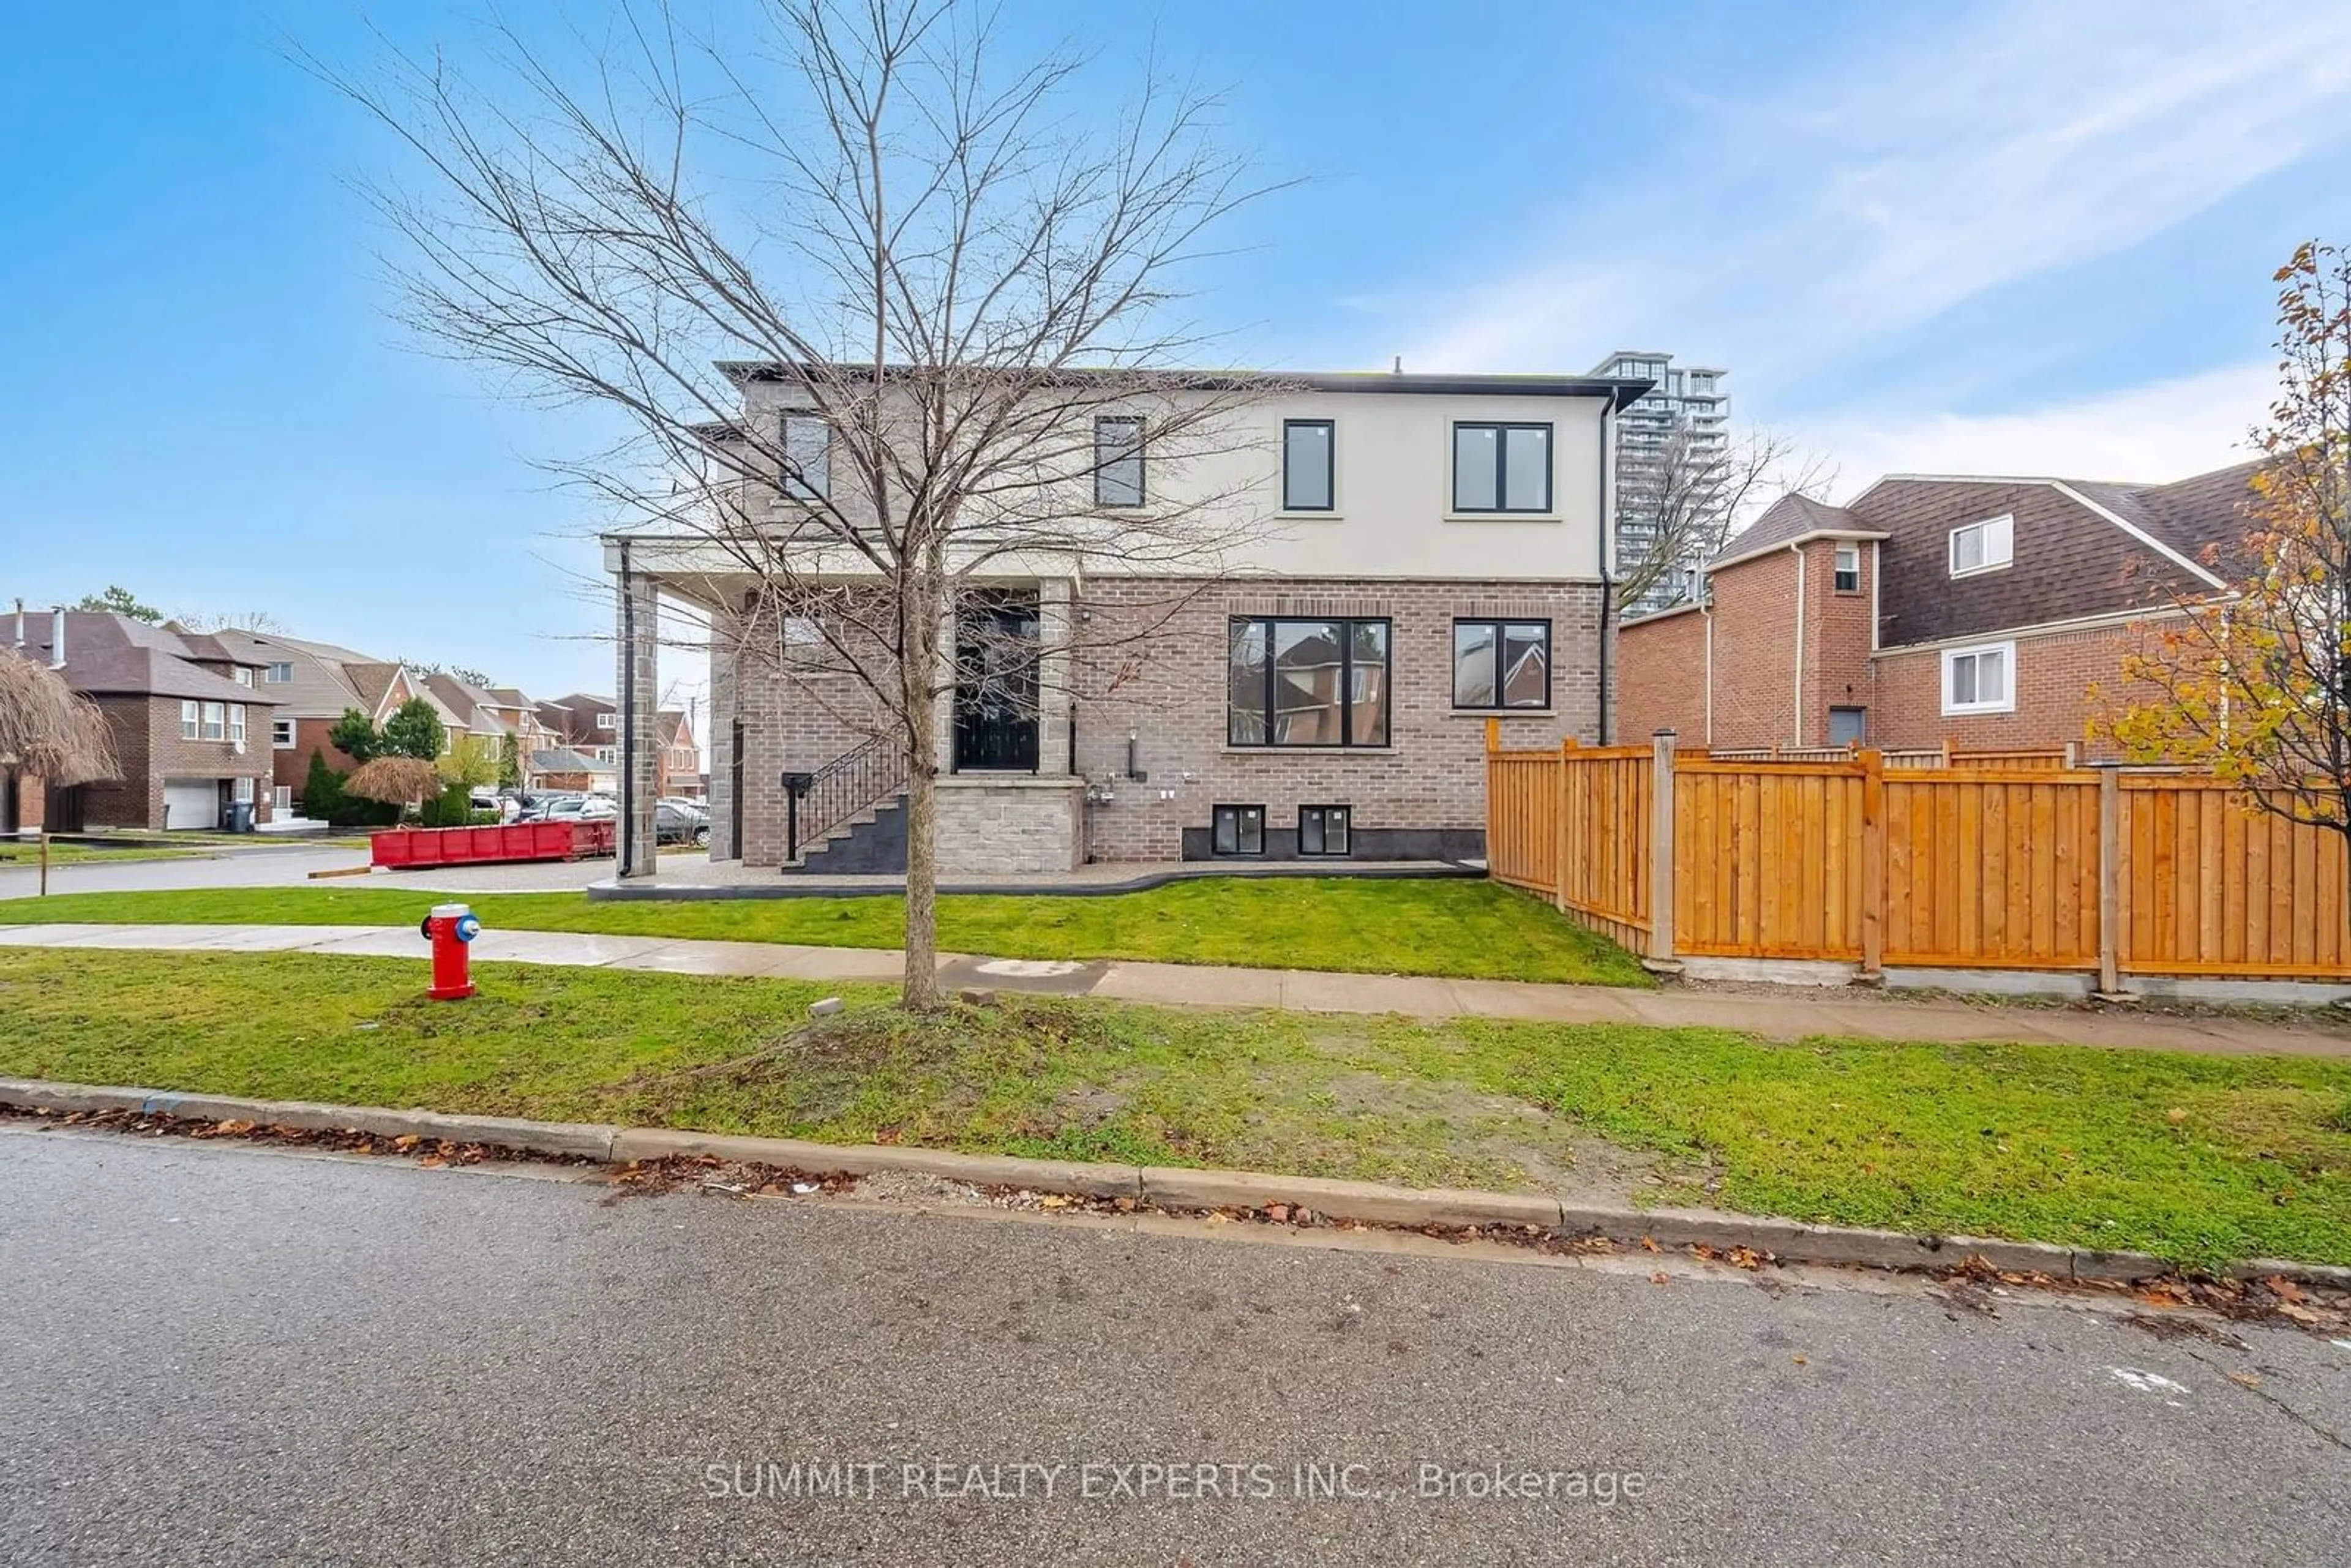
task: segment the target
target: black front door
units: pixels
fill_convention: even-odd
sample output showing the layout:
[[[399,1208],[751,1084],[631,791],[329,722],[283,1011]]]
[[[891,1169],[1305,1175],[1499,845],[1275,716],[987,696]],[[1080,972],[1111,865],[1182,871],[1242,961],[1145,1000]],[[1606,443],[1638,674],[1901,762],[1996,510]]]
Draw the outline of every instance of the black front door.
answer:
[[[967,601],[957,612],[954,768],[956,771],[1001,770],[1034,772],[1039,765],[1039,612],[1035,595],[989,593]]]

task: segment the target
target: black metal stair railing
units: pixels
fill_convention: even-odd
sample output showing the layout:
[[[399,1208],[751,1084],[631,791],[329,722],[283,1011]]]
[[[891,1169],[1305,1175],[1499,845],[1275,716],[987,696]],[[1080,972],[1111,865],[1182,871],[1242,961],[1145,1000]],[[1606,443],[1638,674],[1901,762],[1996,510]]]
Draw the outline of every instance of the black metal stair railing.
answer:
[[[853,816],[904,789],[907,780],[904,754],[893,737],[875,737],[812,772],[788,772],[782,776],[787,798],[787,864],[798,860],[802,843],[812,842]]]

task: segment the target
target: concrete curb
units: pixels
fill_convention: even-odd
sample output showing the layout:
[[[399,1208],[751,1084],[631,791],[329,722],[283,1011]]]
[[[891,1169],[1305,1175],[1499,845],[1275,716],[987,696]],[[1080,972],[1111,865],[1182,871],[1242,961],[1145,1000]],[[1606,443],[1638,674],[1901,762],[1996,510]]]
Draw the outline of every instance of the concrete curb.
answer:
[[[616,1164],[697,1155],[827,1174],[914,1173],[969,1183],[1143,1202],[1168,1209],[1261,1208],[1278,1204],[1311,1209],[1325,1218],[1400,1228],[1524,1227],[1673,1249],[1694,1246],[1768,1252],[1781,1262],[1907,1270],[1933,1270],[1978,1257],[1995,1270],[2078,1281],[2125,1281],[2169,1275],[2172,1267],[2152,1255],[1980,1238],[1925,1236],[1697,1210],[1565,1205],[1547,1195],[1416,1188],[1268,1173],[1052,1161],[883,1145],[837,1145],[809,1141],[182,1093],[149,1089],[0,1078],[0,1106],[75,1113],[115,1112],[470,1143]],[[2255,1259],[2220,1270],[2237,1280],[2281,1277],[2333,1290],[2351,1289],[2351,1267]]]

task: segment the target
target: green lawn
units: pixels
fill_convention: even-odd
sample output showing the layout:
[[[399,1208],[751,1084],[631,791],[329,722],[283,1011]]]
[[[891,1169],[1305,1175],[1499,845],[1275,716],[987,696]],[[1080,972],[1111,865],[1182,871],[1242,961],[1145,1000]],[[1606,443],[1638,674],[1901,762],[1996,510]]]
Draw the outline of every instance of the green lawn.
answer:
[[[1056,959],[1127,958],[1186,963],[1623,985],[1651,984],[1632,956],[1521,893],[1484,881],[1323,878],[1215,878],[1178,882],[1141,893],[1097,896],[952,895],[939,899],[939,940],[943,949],[1008,957]],[[467,900],[490,927],[893,948],[903,941],[903,902],[898,896],[621,903],[593,903],[579,893],[474,894]],[[365,887],[293,887],[68,894],[0,904],[0,924],[53,922],[344,924],[412,925],[445,894]]]
[[[2262,1254],[2351,1264],[2351,1062],[1991,1045],[1949,1046],[1823,1040],[1781,1046],[1723,1031],[1161,1010],[1110,1004],[1018,999],[921,1024],[881,1005],[887,992],[851,988],[841,1018],[804,1028],[811,984],[488,964],[476,969],[484,994],[461,1005],[423,1002],[421,960],[0,949],[0,1073],[164,1088],[854,1140],[881,1137],[968,1150],[1238,1166],[1429,1184],[1515,1186],[1682,1201],[1831,1222],[2137,1249],[2199,1264]]]

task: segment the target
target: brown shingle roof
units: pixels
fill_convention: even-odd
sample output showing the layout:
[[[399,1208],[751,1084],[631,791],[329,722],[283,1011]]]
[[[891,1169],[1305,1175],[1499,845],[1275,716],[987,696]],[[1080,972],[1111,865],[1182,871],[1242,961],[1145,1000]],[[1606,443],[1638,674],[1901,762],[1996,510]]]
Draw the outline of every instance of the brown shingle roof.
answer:
[[[1869,525],[1844,509],[1792,492],[1773,502],[1755,521],[1729,540],[1708,562],[1709,566],[1786,543],[1818,530],[1873,531]]]
[[[89,694],[110,695],[152,695],[276,706],[275,696],[198,666],[196,659],[237,661],[208,638],[192,638],[165,628],[110,612],[66,612],[64,677],[74,689]],[[26,613],[25,653],[47,663],[50,659],[54,622],[52,615]]]

